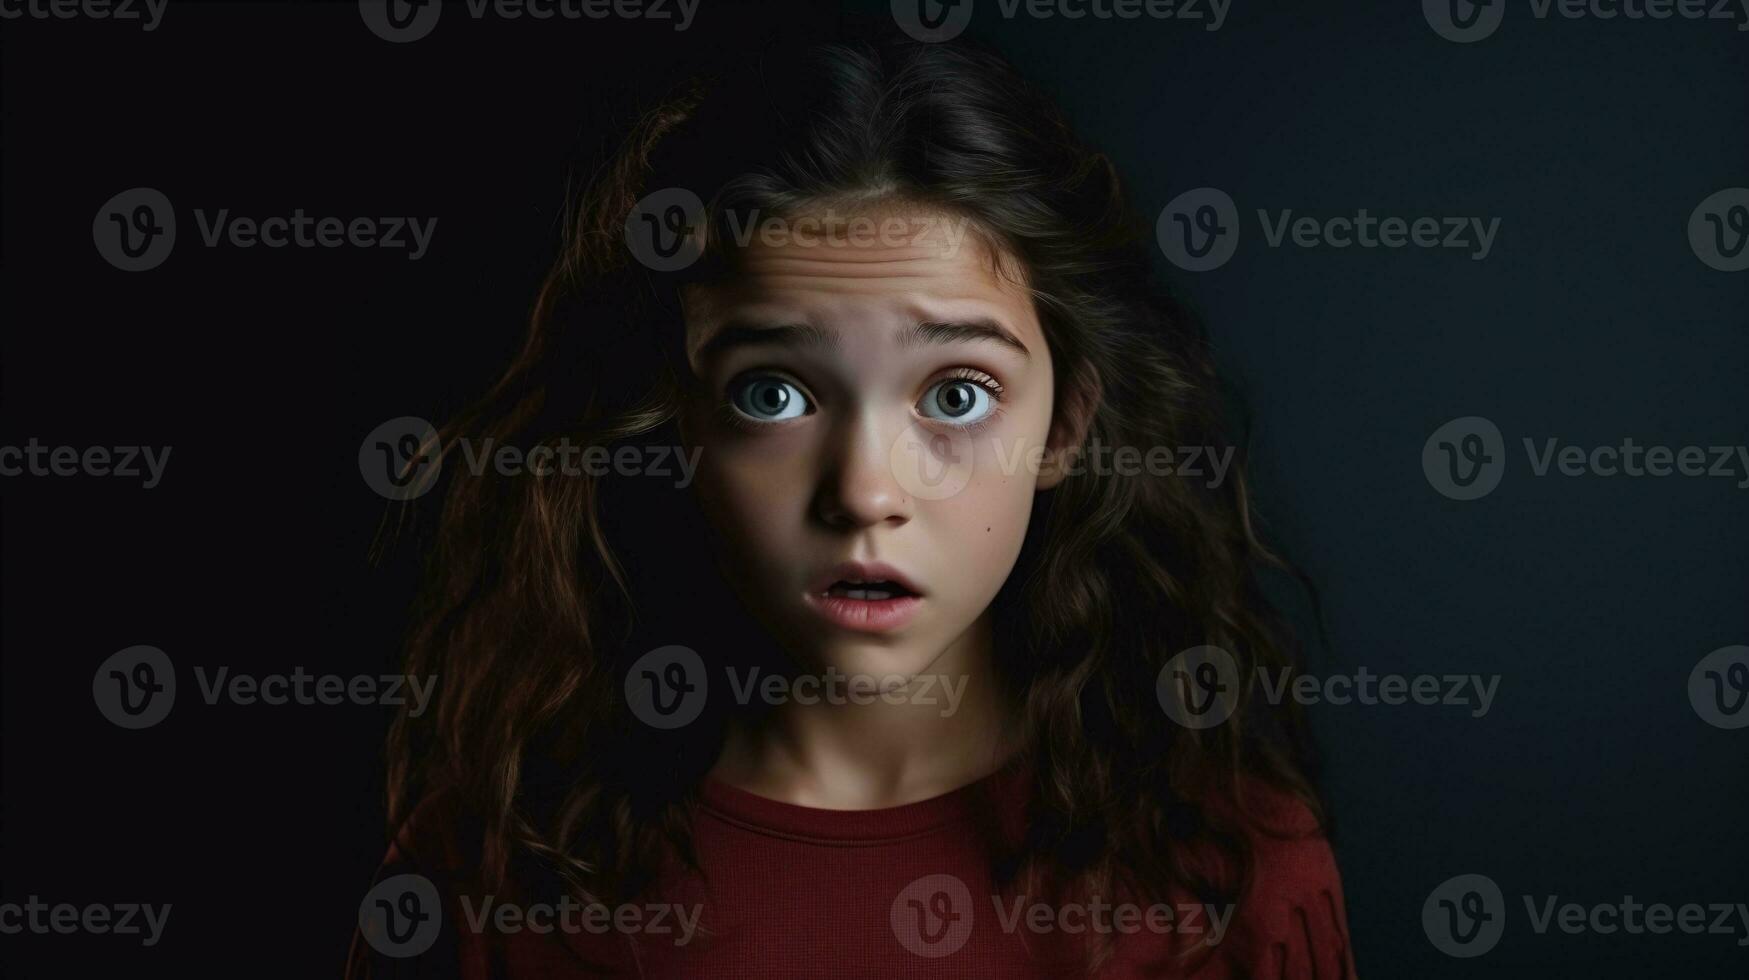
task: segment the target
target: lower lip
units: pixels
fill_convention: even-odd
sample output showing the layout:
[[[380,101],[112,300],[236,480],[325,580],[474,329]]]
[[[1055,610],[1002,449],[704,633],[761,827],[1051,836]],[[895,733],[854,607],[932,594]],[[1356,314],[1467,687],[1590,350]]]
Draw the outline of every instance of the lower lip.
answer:
[[[921,596],[909,595],[880,600],[855,599],[841,596],[809,594],[808,599],[811,606],[831,623],[841,628],[862,632],[881,633],[900,630],[910,623],[920,606]]]

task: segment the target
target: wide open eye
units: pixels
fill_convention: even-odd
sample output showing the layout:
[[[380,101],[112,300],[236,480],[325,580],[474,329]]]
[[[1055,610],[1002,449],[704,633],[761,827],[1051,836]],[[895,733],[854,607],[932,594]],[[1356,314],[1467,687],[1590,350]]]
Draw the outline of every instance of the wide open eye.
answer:
[[[794,383],[783,378],[770,375],[756,375],[736,382],[731,388],[729,400],[738,412],[751,419],[763,422],[785,421],[808,413],[811,407],[806,397]]]
[[[988,416],[995,406],[995,399],[991,390],[975,381],[962,378],[950,378],[936,383],[927,390],[918,404],[918,411],[927,418],[960,425],[972,424]]]

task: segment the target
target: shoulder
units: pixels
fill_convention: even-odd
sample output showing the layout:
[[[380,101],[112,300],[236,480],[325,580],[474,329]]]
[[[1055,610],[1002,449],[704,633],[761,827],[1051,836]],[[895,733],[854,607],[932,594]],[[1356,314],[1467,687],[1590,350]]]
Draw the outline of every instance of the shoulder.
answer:
[[[1228,958],[1242,967],[1245,974],[1268,979],[1312,977],[1321,980],[1345,980],[1354,976],[1344,895],[1335,853],[1318,817],[1307,803],[1285,791],[1252,783],[1243,787],[1240,804],[1244,808],[1252,857],[1249,877],[1226,940]]]
[[[359,924],[349,952],[347,980],[480,980],[502,976],[620,976],[627,970],[629,947],[624,935],[560,929],[534,921],[543,909],[551,917],[564,909],[511,872],[501,878],[489,877],[483,866],[481,810],[456,792],[438,792],[423,798],[396,829],[359,909]]]
[[[385,978],[458,978],[466,980],[487,975],[484,947],[460,929],[455,896],[466,893],[473,883],[466,870],[478,864],[466,857],[462,841],[468,838],[463,809],[452,794],[437,793],[423,799],[395,831],[360,903],[359,926],[352,942],[347,971],[348,980],[381,980]]]
[[[1187,918],[1170,943],[1132,943],[1101,976],[1120,977],[1170,975],[1205,980],[1352,980],[1355,976],[1343,889],[1335,853],[1317,812],[1296,794],[1247,779],[1234,795],[1204,801],[1205,816],[1219,830],[1220,846],[1211,837],[1185,845],[1178,858],[1185,871],[1233,897],[1214,898],[1174,885],[1169,896],[1181,911],[1195,910],[1195,920]],[[1243,864],[1235,864],[1240,843],[1247,857]]]

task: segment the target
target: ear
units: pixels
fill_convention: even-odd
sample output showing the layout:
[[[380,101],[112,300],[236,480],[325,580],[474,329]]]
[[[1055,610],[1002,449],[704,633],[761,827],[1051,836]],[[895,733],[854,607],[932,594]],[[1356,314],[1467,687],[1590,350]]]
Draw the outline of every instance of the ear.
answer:
[[[1084,446],[1088,432],[1102,399],[1103,385],[1097,370],[1089,362],[1083,361],[1077,365],[1059,393],[1047,442],[1046,452],[1036,485],[1038,490],[1053,489],[1067,477],[1073,458]]]

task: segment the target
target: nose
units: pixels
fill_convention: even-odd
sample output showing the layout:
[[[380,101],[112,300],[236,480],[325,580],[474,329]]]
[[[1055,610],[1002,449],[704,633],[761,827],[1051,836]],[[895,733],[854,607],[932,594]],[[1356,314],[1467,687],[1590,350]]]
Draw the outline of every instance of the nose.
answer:
[[[899,436],[897,432],[888,437],[873,413],[863,412],[842,421],[830,435],[814,503],[815,515],[827,526],[842,530],[859,530],[883,524],[898,526],[908,522],[912,515],[913,500],[896,477],[891,458],[891,441]]]

